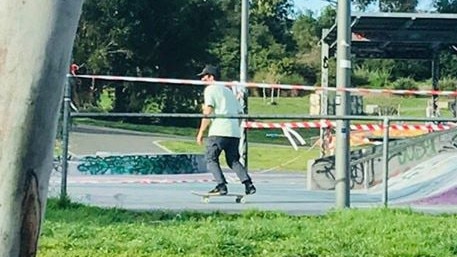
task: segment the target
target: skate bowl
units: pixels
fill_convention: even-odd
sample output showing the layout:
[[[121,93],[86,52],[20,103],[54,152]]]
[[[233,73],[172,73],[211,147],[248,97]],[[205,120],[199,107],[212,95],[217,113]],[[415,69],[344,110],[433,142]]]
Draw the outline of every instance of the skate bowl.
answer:
[[[454,164],[457,157],[457,151],[451,152],[443,152],[397,176],[390,178],[388,184],[389,194],[389,202],[393,204],[424,205],[453,205],[457,204],[457,165]],[[369,192],[378,193],[382,191],[382,184],[372,188]]]
[[[389,177],[395,177],[408,171],[417,165],[434,158],[442,153],[457,151],[457,129],[453,128],[445,131],[437,132],[406,139],[389,141]],[[350,186],[354,189],[369,189],[382,183],[383,173],[382,145],[376,145],[350,152]],[[307,190],[332,190],[335,186],[335,155],[310,160],[308,164]]]

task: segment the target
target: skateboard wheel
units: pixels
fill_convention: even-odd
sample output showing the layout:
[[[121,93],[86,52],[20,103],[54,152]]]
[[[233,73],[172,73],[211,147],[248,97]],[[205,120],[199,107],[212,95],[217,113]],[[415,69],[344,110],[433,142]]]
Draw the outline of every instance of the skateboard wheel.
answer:
[[[240,199],[240,203],[244,204],[245,202],[246,204],[246,199],[247,198],[243,197]]]
[[[209,203],[210,199],[209,201],[209,197],[203,197],[202,200],[203,203]]]
[[[240,203],[241,202],[241,198],[236,198],[235,201],[236,203]]]

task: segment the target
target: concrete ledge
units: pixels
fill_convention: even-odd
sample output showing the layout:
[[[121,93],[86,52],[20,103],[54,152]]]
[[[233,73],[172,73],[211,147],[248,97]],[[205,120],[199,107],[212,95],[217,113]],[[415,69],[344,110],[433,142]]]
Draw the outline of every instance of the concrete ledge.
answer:
[[[105,153],[103,154],[81,156],[75,159],[76,165],[76,171],[81,174],[92,175],[111,175],[116,174],[123,175],[127,174],[134,175],[167,174],[186,174],[203,173],[207,172],[206,169],[205,158],[203,154],[129,154],[119,154]]]

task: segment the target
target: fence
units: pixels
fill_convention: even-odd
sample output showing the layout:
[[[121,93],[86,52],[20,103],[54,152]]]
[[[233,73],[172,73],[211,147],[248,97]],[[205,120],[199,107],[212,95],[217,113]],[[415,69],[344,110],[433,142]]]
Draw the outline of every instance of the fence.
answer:
[[[300,122],[294,124],[301,124],[305,127],[314,124],[318,128],[335,126],[335,123],[331,122],[341,120],[348,121],[352,120],[382,122],[376,129],[384,131],[382,153],[377,150],[372,156],[362,156],[364,161],[372,160],[376,158],[382,157],[380,164],[378,166],[382,167],[382,175],[378,180],[382,181],[384,191],[383,196],[383,202],[387,206],[388,196],[388,191],[387,184],[389,173],[389,147],[395,148],[389,142],[389,130],[397,128],[406,129],[416,126],[425,126],[431,130],[439,130],[450,129],[452,126],[438,125],[403,125],[400,128],[390,122],[402,121],[421,122],[426,122],[432,124],[434,122],[457,122],[457,119],[441,118],[418,118],[398,117],[376,116],[347,116],[325,115],[250,115],[246,114],[240,115],[213,115],[191,114],[167,113],[91,113],[71,112],[70,105],[70,83],[67,83],[64,101],[63,136],[63,155],[61,193],[62,197],[66,196],[66,185],[68,165],[66,161],[68,157],[68,143],[70,119],[74,117],[132,117],[165,118],[221,118],[251,120],[256,119],[307,120],[307,122]],[[325,88],[329,91],[345,92],[393,94],[420,95],[434,95],[457,96],[457,91],[432,91],[422,90],[418,91],[406,90],[396,90],[349,88],[344,89],[336,88]],[[185,85],[206,85],[206,82],[191,80],[163,79],[157,78],[140,78],[108,76],[78,75],[74,77],[89,79],[114,80],[118,80],[134,82],[154,82]],[[224,82],[216,82],[215,84],[234,86],[238,86],[268,88],[274,88],[323,91],[321,87],[317,87],[294,85],[273,85],[254,83]],[[352,181],[356,183],[361,183],[357,180],[359,172],[363,172],[363,177],[368,178],[364,168],[356,168],[354,174],[349,172],[345,175],[355,177],[346,182]],[[289,122],[285,123],[278,123],[273,126],[278,128],[290,127],[292,123]],[[244,127],[251,128],[259,127],[259,123],[245,122]],[[358,162],[352,167],[360,167],[362,162]]]

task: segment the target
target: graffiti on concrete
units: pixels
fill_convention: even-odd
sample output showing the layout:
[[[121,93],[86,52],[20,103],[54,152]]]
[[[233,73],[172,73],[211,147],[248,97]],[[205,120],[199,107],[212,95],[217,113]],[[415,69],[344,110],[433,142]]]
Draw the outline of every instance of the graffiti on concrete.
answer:
[[[456,135],[454,136],[453,136],[448,144],[443,145],[439,151],[440,152],[456,151],[457,149],[457,135]]]
[[[432,158],[442,152],[457,151],[457,129],[453,129],[442,133],[432,133],[422,137],[397,141],[393,141],[389,142],[389,154],[387,170],[389,177],[395,176],[405,172],[417,165],[422,161]],[[351,172],[350,177],[351,187],[359,188],[359,185],[370,187],[380,183],[384,178],[384,173],[385,163],[382,157],[383,146],[376,146],[363,149],[364,155],[354,155],[351,152],[351,159],[355,158],[356,162],[351,160]],[[335,171],[334,156],[329,156],[323,158],[317,159],[310,165],[308,179],[309,177],[308,189],[334,189],[335,185]]]
[[[162,155],[115,155],[102,157],[100,156],[87,156],[82,158],[77,168],[80,172],[92,175],[115,174],[128,174],[137,175],[160,174],[185,174],[203,172],[199,170],[198,158],[204,158],[200,155],[188,154],[166,154]]]
[[[435,145],[434,139],[428,139],[417,144],[410,146],[400,152],[402,153],[398,155],[398,161],[400,165],[406,164],[406,163],[414,161],[422,160],[423,158],[436,156],[437,152]]]

